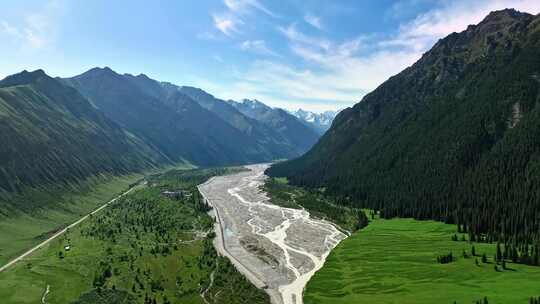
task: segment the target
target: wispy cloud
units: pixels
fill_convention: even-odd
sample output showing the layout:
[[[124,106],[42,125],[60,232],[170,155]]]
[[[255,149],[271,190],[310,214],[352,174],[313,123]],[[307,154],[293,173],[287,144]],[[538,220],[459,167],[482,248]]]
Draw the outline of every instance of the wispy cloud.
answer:
[[[226,10],[219,13],[213,13],[211,14],[214,26],[217,30],[228,37],[232,37],[241,33],[240,27],[245,24],[244,19],[250,14],[255,11],[258,11],[272,17],[279,17],[257,0],[224,0],[224,3]],[[202,32],[206,35],[202,36],[200,33],[198,37],[202,38],[209,37],[211,33],[209,32]]]
[[[277,17],[277,15],[270,10],[259,1],[255,0],[224,0],[225,6],[231,11],[240,14],[249,13],[250,9],[254,9],[262,12],[272,17]]]
[[[11,23],[5,20],[0,21],[0,34],[3,34],[11,38],[14,42],[18,43],[21,48],[36,50],[52,45],[55,39],[57,30],[57,20],[63,13],[65,9],[64,2],[60,0],[52,0],[47,2],[40,10],[32,11],[26,15],[17,23]]]
[[[492,11],[508,8],[514,8],[518,10],[535,14],[540,12],[540,1],[536,0],[486,0],[482,1],[460,1],[448,2],[436,9],[431,10],[418,16],[413,20],[400,26],[398,35],[392,39],[380,42],[381,46],[401,46],[416,50],[426,50],[433,45],[436,40],[445,36],[453,32],[459,32],[465,30],[468,25],[478,23],[482,20]]]
[[[536,14],[540,11],[540,0],[481,0],[474,2],[465,0],[439,2],[434,8],[403,23],[393,33],[385,34],[368,33],[342,40],[334,40],[326,30],[312,34],[301,30],[301,26],[295,23],[284,26],[278,26],[277,30],[286,41],[290,51],[297,60],[284,60],[285,57],[269,56],[274,53],[264,40],[245,40],[240,43],[240,49],[271,57],[261,60],[256,60],[245,67],[230,72],[231,82],[224,84],[206,83],[217,95],[224,98],[239,99],[247,97],[260,99],[272,105],[292,109],[300,106],[319,111],[341,108],[352,105],[393,75],[398,73],[415,62],[439,39],[451,33],[465,30],[468,25],[478,23],[491,11],[510,7]],[[265,12],[248,1],[226,0],[227,13],[239,19],[244,18],[248,9]],[[221,31],[229,36],[240,33],[241,26],[224,23]],[[303,21],[318,29],[324,28],[320,19],[313,15],[306,14]]]
[[[318,48],[326,50],[330,47],[331,43],[329,40],[317,37],[310,36],[298,31],[295,24],[292,24],[287,27],[283,27],[279,26],[278,31],[288,38],[291,42],[296,43],[300,43],[318,47]]]
[[[304,16],[304,21],[314,27],[320,30],[324,29],[323,28],[320,17],[318,17],[309,13]]]
[[[269,56],[280,57],[280,56],[269,48],[266,44],[264,40],[246,40],[240,44],[240,48],[243,50],[252,52],[261,55]]]
[[[232,15],[227,14],[223,15],[215,14],[211,17],[213,17],[214,25],[216,29],[217,29],[224,34],[230,37],[234,34],[239,33],[240,31],[238,27],[243,24],[242,20]]]
[[[398,73],[415,62],[439,39],[451,33],[465,30],[468,25],[478,23],[491,11],[510,7],[536,14],[540,11],[540,0],[486,0],[473,3],[463,0],[445,3],[401,25],[394,34],[382,38],[378,36],[362,36],[338,42],[322,37],[309,35],[301,31],[293,24],[286,27],[278,27],[278,31],[287,39],[292,53],[302,59],[305,64],[301,69],[299,64],[292,65],[270,60],[256,61],[239,75],[236,83],[227,89],[234,88],[234,92],[228,91],[231,97],[242,95],[269,101],[274,104],[311,104],[319,110],[337,108],[353,104],[390,77]],[[365,46],[370,51],[363,51]]]

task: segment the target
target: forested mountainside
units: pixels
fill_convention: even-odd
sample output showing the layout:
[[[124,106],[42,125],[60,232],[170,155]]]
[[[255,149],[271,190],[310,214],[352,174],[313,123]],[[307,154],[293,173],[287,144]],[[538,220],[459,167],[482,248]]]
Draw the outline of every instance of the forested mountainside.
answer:
[[[296,117],[307,126],[311,128],[321,135],[325,133],[331,126],[333,121],[340,110],[336,111],[327,111],[320,113],[315,113],[307,110],[299,109],[296,111],[290,113]]]
[[[242,102],[228,101],[228,103],[245,115],[260,122],[270,128],[276,131],[286,138],[292,143],[295,143],[304,152],[310,149],[316,142],[320,136],[315,130],[302,123],[298,118],[282,109],[270,107],[263,103],[257,100],[244,99]]]
[[[221,108],[229,109],[230,105],[213,98],[214,107],[208,107],[200,100],[208,100],[203,98],[193,98],[189,93],[193,90],[204,92],[198,89],[183,90],[174,85],[155,81],[142,74],[137,76],[127,74],[121,75],[108,68],[95,68],[83,74],[63,81],[76,88],[107,116],[125,128],[153,145],[175,162],[187,161],[193,164],[205,166],[270,161],[274,159],[298,156],[302,152],[297,149],[295,144],[283,140],[279,135],[268,131],[262,132],[257,122],[246,117],[233,108],[235,116],[224,114]]]
[[[225,101],[214,97],[214,96],[200,89],[192,87],[183,86],[177,88],[183,93],[187,95],[196,101],[203,107],[211,111],[237,129],[243,133],[246,138],[250,138],[259,146],[266,147],[269,151],[275,155],[281,155],[277,158],[293,158],[302,154],[308,150],[314,142],[314,139],[311,145],[307,146],[302,141],[298,142],[292,130],[285,132],[281,132],[270,125],[246,115],[232,105]]]
[[[479,25],[472,25],[460,33],[454,33],[441,40],[415,64],[384,83],[353,107],[342,111],[333,123],[332,127],[308,153],[298,159],[273,166],[268,172],[271,176],[287,176],[292,183],[312,187],[326,187],[326,193],[340,197],[343,202],[380,210],[383,217],[413,217],[419,219],[434,219],[450,223],[457,223],[460,230],[468,232],[473,240],[502,242],[505,256],[524,263],[539,264],[540,240],[540,17],[507,9],[491,13]]]
[[[67,185],[97,174],[111,174],[118,175],[137,171],[170,161],[139,138],[127,132],[96,109],[76,90],[46,75],[44,71],[38,70],[33,72],[26,71],[6,78],[0,82],[0,143],[0,189],[0,201],[6,201],[10,194],[21,192],[26,187],[46,189],[52,185]]]

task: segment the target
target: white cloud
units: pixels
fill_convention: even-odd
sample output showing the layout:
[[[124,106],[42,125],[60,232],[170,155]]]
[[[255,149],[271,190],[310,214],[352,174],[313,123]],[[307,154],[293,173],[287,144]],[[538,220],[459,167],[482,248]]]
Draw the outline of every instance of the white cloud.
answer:
[[[60,0],[50,0],[39,10],[30,12],[27,15],[23,16],[18,24],[13,24],[4,20],[0,22],[0,34],[5,34],[18,44],[23,49],[28,49],[37,50],[52,45],[55,40],[57,32],[57,22],[61,15],[64,13],[65,9],[64,1]]]
[[[255,11],[259,11],[269,16],[278,18],[279,17],[257,0],[224,0],[224,4],[227,8],[225,12],[211,14],[215,28],[220,32],[231,38],[236,34],[241,33],[240,26],[245,24],[243,20],[248,16],[245,16]],[[205,32],[197,36],[202,39],[215,38],[209,32]]]
[[[3,21],[0,23],[2,27],[1,30],[1,32],[13,37],[19,38],[23,37],[22,33],[20,32],[18,28],[15,27],[10,25],[8,22],[4,21]]]
[[[252,52],[260,55],[271,56],[279,57],[280,56],[269,48],[267,46],[264,40],[246,40],[240,44],[240,48],[243,50]]]
[[[257,98],[272,105],[291,109],[299,107],[317,111],[341,108],[352,105],[391,76],[398,73],[415,62],[439,39],[451,33],[465,30],[469,24],[479,23],[491,11],[511,7],[534,14],[540,12],[540,0],[486,0],[474,2],[463,0],[447,2],[401,25],[394,34],[386,37],[376,36],[362,36],[342,41],[334,41],[321,36],[315,36],[299,31],[295,24],[277,29],[288,41],[291,52],[302,60],[289,65],[279,60],[257,60],[240,72],[232,73],[233,82],[225,85],[213,85],[217,96],[234,99]],[[247,42],[245,48],[253,49],[255,43]]]
[[[304,21],[314,27],[320,30],[323,28],[320,18],[314,15],[310,14],[306,14],[304,17]]]
[[[213,17],[214,25],[216,29],[217,29],[224,34],[230,37],[234,34],[241,32],[238,28],[239,25],[243,24],[242,20],[234,16],[230,15],[221,15],[215,14],[211,17]]]
[[[311,98],[319,105],[325,100],[328,104],[339,102],[334,108],[359,101],[367,92],[371,91],[391,76],[398,73],[415,62],[439,39],[451,33],[465,30],[468,25],[478,23],[491,11],[510,7],[536,14],[540,11],[540,1],[520,0],[488,0],[481,2],[455,1],[421,15],[410,21],[401,25],[395,36],[384,39],[375,40],[371,37],[361,37],[344,41],[339,43],[324,38],[311,36],[301,32],[293,25],[277,28],[288,39],[291,51],[305,61],[309,68],[301,69],[271,61],[255,62],[245,73],[243,81],[251,84],[253,94],[266,93],[270,96],[272,91],[281,92],[287,99],[306,102]],[[370,51],[359,54],[365,44],[369,44]]]
[[[296,43],[301,43],[317,47],[321,49],[327,50],[330,46],[331,42],[329,40],[321,38],[309,36],[297,30],[295,24],[292,24],[287,27],[283,27],[279,26],[277,30],[287,37],[291,42]]]
[[[485,18],[491,11],[500,10],[506,8],[514,8],[520,11],[528,12],[534,14],[540,13],[540,1],[536,0],[486,0],[482,1],[459,1],[449,2],[445,5],[441,7],[427,12],[418,16],[412,21],[402,25],[397,36],[393,39],[381,43],[382,46],[401,46],[424,51],[431,47],[436,40],[444,37],[453,32],[459,32],[465,30],[468,25],[477,24]]]
[[[256,0],[224,0],[225,6],[231,11],[240,14],[248,13],[250,9],[255,9],[273,17],[277,17],[278,16],[271,11],[260,2]]]

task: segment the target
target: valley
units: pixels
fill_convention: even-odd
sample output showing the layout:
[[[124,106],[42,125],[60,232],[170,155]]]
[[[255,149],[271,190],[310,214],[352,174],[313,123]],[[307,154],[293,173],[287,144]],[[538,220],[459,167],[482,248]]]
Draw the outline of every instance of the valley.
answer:
[[[44,244],[20,261],[0,273],[0,296],[4,303],[36,303],[43,299],[47,303],[124,303],[128,304],[143,303],[191,303],[195,304],[216,303],[247,303],[269,304],[268,296],[248,282],[232,265],[227,259],[219,256],[213,247],[212,218],[207,215],[208,207],[200,198],[195,186],[215,175],[228,174],[244,170],[236,168],[216,168],[214,169],[174,170],[147,176],[145,184],[109,204],[98,213],[92,214],[78,225],[69,228],[60,236]],[[166,190],[173,190],[180,194],[168,195]]]
[[[0,303],[5,304],[289,304],[540,304],[540,0],[366,1],[280,1],[260,0],[162,1],[13,1],[6,1],[0,24],[2,74],[0,78]]]
[[[274,304],[301,304],[304,286],[315,272],[321,268],[327,255],[346,235],[328,221],[312,218],[307,210],[281,207],[270,203],[268,198],[260,188],[266,178],[263,173],[267,165],[246,166],[250,171],[232,175],[216,177],[199,187],[201,194],[214,208],[218,218],[218,237],[216,238],[217,246],[223,254],[230,257],[233,262],[256,286],[263,287],[270,296]]]

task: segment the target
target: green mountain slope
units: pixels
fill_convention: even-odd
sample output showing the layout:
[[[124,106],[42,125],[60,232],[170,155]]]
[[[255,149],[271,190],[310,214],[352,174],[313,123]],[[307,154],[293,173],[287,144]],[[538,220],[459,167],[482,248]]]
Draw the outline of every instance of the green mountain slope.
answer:
[[[132,134],[128,133],[97,110],[75,90],[48,76],[41,69],[33,72],[24,72],[8,77],[0,82],[0,141],[7,144],[0,145],[0,201],[6,201],[11,194],[19,193],[26,187],[37,189],[46,189],[53,184],[57,186],[74,184],[89,177],[103,174],[120,175],[142,170],[169,161],[151,147]],[[18,206],[23,208],[31,206]]]
[[[524,262],[538,263],[540,220],[540,106],[540,17],[511,10],[492,12],[485,20],[461,33],[454,33],[441,40],[415,64],[384,83],[355,106],[340,113],[329,130],[312,150],[298,159],[273,166],[267,173],[276,176],[288,176],[293,183],[315,187],[326,187],[327,193],[341,197],[345,201],[381,210],[384,217],[400,216],[439,220],[459,224],[460,229],[469,232],[473,238],[490,241],[497,239],[512,247]],[[535,247],[528,247],[534,241]]]
[[[63,81],[76,88],[109,118],[156,147],[174,161],[188,161],[197,165],[211,165],[236,164],[265,161],[300,154],[290,152],[293,147],[281,147],[277,149],[261,134],[247,136],[243,129],[231,124],[212,111],[204,107],[173,85],[158,82],[143,75],[134,76],[129,74],[121,75],[107,68],[102,69],[96,68],[80,75]],[[240,112],[235,121],[248,120]]]
[[[290,138],[289,134],[280,132],[273,127],[247,115],[227,102],[223,100],[216,98],[212,95],[198,88],[184,86],[178,88],[181,92],[196,101],[203,107],[207,109],[241,132],[245,138],[250,140],[254,146],[264,150],[274,156],[273,159],[287,158],[293,158],[298,156],[307,151],[308,148],[301,142],[296,141]]]

